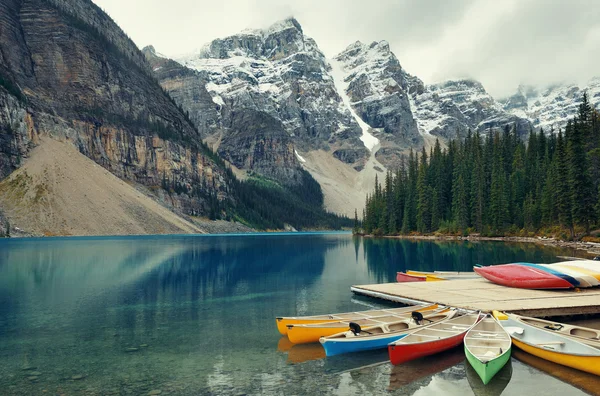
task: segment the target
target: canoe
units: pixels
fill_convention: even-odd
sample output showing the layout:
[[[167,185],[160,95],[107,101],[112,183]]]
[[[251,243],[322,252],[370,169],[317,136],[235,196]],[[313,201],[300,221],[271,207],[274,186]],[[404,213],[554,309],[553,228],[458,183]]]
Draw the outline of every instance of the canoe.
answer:
[[[600,283],[595,277],[585,273],[586,269],[581,269],[577,267],[566,264],[554,263],[556,264],[541,264],[541,266],[553,269],[559,271],[576,279],[579,283],[579,287],[587,288],[591,287],[598,286]]]
[[[468,383],[475,396],[501,396],[512,379],[513,370],[511,360],[509,358],[507,362],[490,381],[488,384],[483,384],[474,368],[469,364],[465,364],[465,372]],[[514,355],[515,350],[512,350],[510,355]]]
[[[474,313],[449,319],[423,328],[412,332],[408,335],[388,345],[388,349],[391,363],[397,365],[414,359],[442,352],[446,350],[454,348],[462,343],[466,333],[477,323],[480,317],[480,313]]]
[[[510,332],[514,345],[526,352],[546,360],[600,376],[600,349],[591,346],[583,343],[571,337],[564,336],[554,332],[544,330],[513,319],[509,316],[496,311],[493,313],[499,319],[503,327]]]
[[[384,309],[379,309],[363,311],[341,313],[311,316],[297,317],[277,317],[276,322],[278,330],[282,335],[287,335],[287,325],[300,324],[304,324],[333,322],[337,322],[341,320],[350,320],[350,321],[367,318],[414,311],[417,307],[421,308],[423,306],[412,306],[406,307]]]
[[[600,261],[586,260],[571,260],[573,261],[558,262],[560,263],[550,264],[552,266],[557,266],[570,268],[576,270],[581,273],[588,275],[594,278],[600,282]]]
[[[513,320],[542,329],[546,331],[554,332],[561,335],[571,337],[585,344],[599,348],[600,348],[600,330],[596,329],[562,323],[541,319],[504,313]]]
[[[319,341],[325,349],[327,356],[332,356],[344,353],[386,348],[388,344],[404,337],[412,331],[443,320],[449,319],[455,316],[457,312],[455,309],[449,309],[445,312],[441,312],[426,319],[422,322],[416,321],[412,318],[408,318],[397,322],[370,327],[364,329],[360,332],[347,331],[326,337],[321,337]]]
[[[369,327],[383,324],[396,322],[405,319],[410,318],[413,311],[421,312],[425,318],[441,311],[444,308],[440,308],[435,304],[426,306],[420,308],[412,307],[408,310],[392,315],[372,317],[368,319],[358,319],[350,321],[346,320],[342,321],[312,324],[287,325],[287,335],[290,341],[295,344],[302,344],[306,343],[319,342],[320,337],[330,336],[341,332],[349,330],[349,323],[352,322],[356,323],[362,327]]]
[[[421,276],[413,275],[402,272],[397,272],[396,280],[401,283],[406,282],[422,282],[426,281],[427,277],[425,276]]]
[[[516,264],[527,267],[541,270],[565,280],[570,283],[571,283],[572,287],[576,287],[580,286],[580,282],[577,279],[563,271],[560,271],[558,268],[547,265],[528,263],[520,262]]]
[[[407,270],[406,272],[407,274],[424,276],[428,275],[432,275],[446,279],[452,278],[453,279],[457,279],[459,278],[464,279],[477,278],[477,274],[472,271],[435,271],[431,272]]]
[[[473,272],[465,272],[443,271],[426,272],[420,271],[407,270],[405,273],[401,272],[397,272],[397,276],[396,280],[399,282],[432,281],[443,281],[452,280],[469,279],[473,279],[479,276]]]
[[[575,266],[582,269],[587,269],[594,272],[597,276],[600,276],[600,261],[592,260],[573,260],[569,261],[565,261],[554,264],[566,265],[570,265]]]
[[[562,270],[568,270],[572,271],[577,272],[580,281],[583,279],[592,286],[596,286],[600,285],[600,272],[590,270],[586,268],[568,264],[552,264],[552,266],[556,266]]]
[[[406,273],[408,275],[423,277],[425,277],[425,280],[429,282],[434,281],[444,281],[448,279],[446,279],[433,273],[422,272],[416,271],[407,270]]]
[[[464,341],[464,346],[466,358],[481,379],[484,384],[488,384],[495,375],[506,363],[510,359],[511,349],[511,337],[493,316],[488,315],[467,332]]]
[[[570,289],[574,287],[572,283],[562,278],[542,269],[526,266],[519,264],[506,264],[486,267],[474,267],[475,272],[484,278],[494,283],[505,286],[517,288],[536,289]]]

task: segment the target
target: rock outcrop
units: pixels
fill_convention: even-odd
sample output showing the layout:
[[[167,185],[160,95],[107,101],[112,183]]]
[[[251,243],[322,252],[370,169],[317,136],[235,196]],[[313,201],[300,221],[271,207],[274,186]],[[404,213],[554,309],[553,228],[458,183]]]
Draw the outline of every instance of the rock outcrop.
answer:
[[[142,53],[112,20],[89,0],[4,0],[0,4],[0,179],[12,172],[35,145],[39,135],[50,135],[57,139],[70,142],[82,153],[120,178],[153,188],[164,203],[185,214],[205,214],[208,197],[216,196],[227,199],[228,182],[225,170],[211,159],[211,154],[201,143],[200,133],[154,79],[152,72]]]
[[[249,30],[233,36],[214,40],[197,53],[185,57],[175,62],[159,57],[150,47],[144,50],[161,84],[175,99],[197,124],[199,115],[208,113],[209,123],[200,120],[200,128],[208,142],[217,142],[219,152],[225,159],[238,164],[240,159],[233,161],[229,155],[236,147],[226,145],[237,140],[226,137],[231,133],[238,134],[244,126],[236,124],[241,119],[247,124],[252,123],[251,117],[258,117],[255,123],[261,123],[265,118],[260,112],[280,122],[283,129],[277,133],[282,146],[277,145],[275,150],[281,153],[288,152],[286,148],[289,143],[302,152],[320,149],[332,152],[334,156],[345,162],[360,165],[366,161],[368,152],[360,141],[361,129],[343,104],[329,73],[330,67],[325,57],[313,40],[305,35],[299,23],[291,17],[264,30]],[[272,156],[277,162],[292,165],[300,169],[298,163],[288,162],[292,159]],[[281,182],[290,183],[298,176],[285,171],[291,178],[281,174]],[[255,160],[243,160],[245,164],[255,163]],[[272,169],[271,173],[282,173],[277,169]],[[211,100],[205,95],[205,91],[209,92]],[[260,161],[266,166],[269,160]],[[253,133],[261,133],[259,128]]]
[[[357,41],[333,59],[340,63],[345,74],[344,81],[348,84],[346,90],[351,100],[351,104],[361,118],[372,128],[378,132],[376,136],[396,143],[402,148],[415,147],[423,143],[423,139],[419,132],[412,112],[408,94],[409,86],[406,73],[402,68],[398,60],[391,51],[386,41],[372,43],[368,45]]]

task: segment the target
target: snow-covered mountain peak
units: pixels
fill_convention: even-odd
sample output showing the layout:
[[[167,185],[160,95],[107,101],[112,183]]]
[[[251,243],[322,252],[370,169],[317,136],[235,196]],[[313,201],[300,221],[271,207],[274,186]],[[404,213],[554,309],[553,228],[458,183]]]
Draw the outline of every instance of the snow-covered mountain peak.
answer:
[[[283,20],[277,22],[272,25],[267,29],[263,31],[263,34],[266,35],[276,34],[282,31],[290,29],[294,29],[303,34],[303,30],[301,25],[295,17],[290,17]]]
[[[504,109],[513,114],[530,119],[534,127],[546,130],[562,128],[566,125],[567,121],[576,115],[584,92],[586,92],[592,106],[598,108],[600,104],[600,78],[594,76],[585,86],[581,87],[573,83],[558,83],[542,88],[525,85],[520,85],[512,96],[501,100]]]
[[[370,44],[367,44],[357,41],[349,46],[334,58],[337,60],[346,63],[346,67],[355,67],[367,64],[372,68],[376,65],[378,67],[391,60],[399,66],[400,65],[397,59],[390,49],[388,41],[383,40],[381,41],[375,41]]]
[[[242,56],[258,58],[279,59],[304,51],[318,51],[316,44],[311,38],[304,36],[301,25],[295,18],[291,17],[277,22],[266,29],[247,29],[235,35],[216,39],[206,44],[193,53],[180,57],[179,61],[188,66],[196,60],[201,59],[224,59]]]

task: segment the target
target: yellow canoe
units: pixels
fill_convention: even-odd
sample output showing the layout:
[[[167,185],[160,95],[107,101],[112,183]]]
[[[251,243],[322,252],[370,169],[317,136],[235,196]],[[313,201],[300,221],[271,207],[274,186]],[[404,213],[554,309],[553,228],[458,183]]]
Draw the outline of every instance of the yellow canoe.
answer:
[[[397,308],[370,310],[323,315],[296,317],[277,317],[276,322],[278,330],[282,335],[287,335],[287,325],[310,324],[325,323],[338,322],[342,320],[353,321],[360,319],[366,319],[379,316],[393,315],[400,313],[411,312],[424,307],[434,307],[430,309],[438,308],[436,304],[423,306],[413,306]]]
[[[392,315],[381,316],[363,319],[347,320],[326,323],[287,325],[287,337],[293,344],[301,344],[319,342],[320,337],[325,337],[349,330],[349,321],[356,323],[365,328],[390,323],[394,323],[411,317],[411,312],[417,311],[422,312],[425,319],[431,316],[449,310],[446,308],[438,309],[437,305],[431,305],[419,308],[411,306],[411,310],[403,313],[399,313]]]
[[[513,344],[524,351],[541,358],[552,362],[587,372],[597,375],[600,375],[600,356],[582,356],[573,354],[551,351],[539,346],[534,346],[517,340],[513,338]]]
[[[422,276],[426,277],[426,281],[430,282],[431,281],[444,281],[448,279],[446,279],[437,275],[431,274],[425,272],[421,272],[417,271],[407,270],[405,274],[417,276]]]
[[[600,376],[600,349],[598,349],[580,342],[570,337],[563,336],[557,333],[541,329],[516,320],[509,314],[504,314],[495,311],[494,314],[503,326],[510,333],[514,345],[526,352],[546,360]]]

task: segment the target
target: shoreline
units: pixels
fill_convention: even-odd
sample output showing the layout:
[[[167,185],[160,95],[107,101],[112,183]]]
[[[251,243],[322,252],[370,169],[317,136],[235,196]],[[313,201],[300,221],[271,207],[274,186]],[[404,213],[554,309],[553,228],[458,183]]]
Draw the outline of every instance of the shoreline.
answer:
[[[484,241],[492,241],[510,243],[533,243],[546,246],[572,249],[584,252],[590,259],[596,256],[600,256],[600,243],[590,242],[575,242],[564,241],[546,237],[513,237],[515,236],[503,237],[460,236],[446,235],[407,235],[385,236],[362,235],[363,237],[376,239],[377,238],[399,239],[418,240],[445,241],[469,241],[473,242]]]

